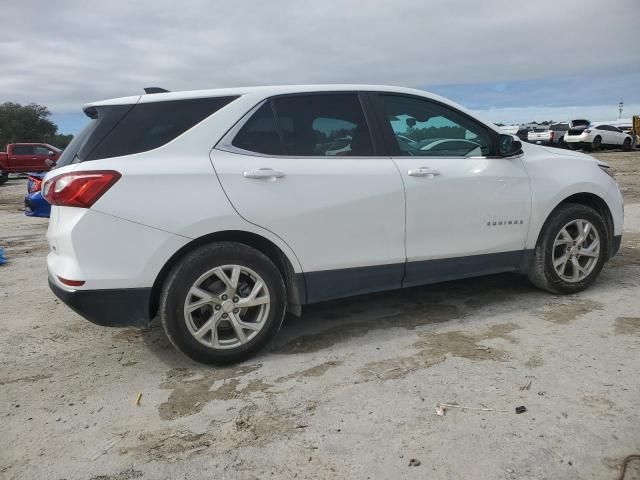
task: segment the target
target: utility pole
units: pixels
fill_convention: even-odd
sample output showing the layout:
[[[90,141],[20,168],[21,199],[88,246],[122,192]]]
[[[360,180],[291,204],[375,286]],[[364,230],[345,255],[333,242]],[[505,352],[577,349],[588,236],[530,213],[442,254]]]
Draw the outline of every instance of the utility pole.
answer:
[[[623,100],[621,99],[618,106],[619,114],[619,119],[621,119],[621,117],[623,109]]]

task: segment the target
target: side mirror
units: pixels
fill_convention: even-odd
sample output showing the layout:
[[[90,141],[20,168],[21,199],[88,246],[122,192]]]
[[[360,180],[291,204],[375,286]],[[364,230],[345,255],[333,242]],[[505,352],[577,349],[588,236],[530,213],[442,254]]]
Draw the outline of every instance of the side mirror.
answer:
[[[522,148],[522,144],[520,140],[515,137],[511,135],[505,134],[500,134],[498,140],[498,146],[500,155],[505,157],[514,155],[519,153]]]

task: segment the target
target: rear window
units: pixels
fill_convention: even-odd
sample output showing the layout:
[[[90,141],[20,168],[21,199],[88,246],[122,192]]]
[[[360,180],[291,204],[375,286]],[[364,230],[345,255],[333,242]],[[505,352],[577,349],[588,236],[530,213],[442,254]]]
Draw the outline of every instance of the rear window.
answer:
[[[559,131],[567,131],[569,128],[570,127],[566,124],[553,124],[552,126],[551,124],[550,130]]]
[[[191,99],[126,105],[104,106],[93,107],[86,113],[93,118],[84,129],[70,143],[57,163],[58,167],[74,163],[139,153],[157,148],[169,142],[195,125],[231,102],[238,97],[217,97],[213,98]]]

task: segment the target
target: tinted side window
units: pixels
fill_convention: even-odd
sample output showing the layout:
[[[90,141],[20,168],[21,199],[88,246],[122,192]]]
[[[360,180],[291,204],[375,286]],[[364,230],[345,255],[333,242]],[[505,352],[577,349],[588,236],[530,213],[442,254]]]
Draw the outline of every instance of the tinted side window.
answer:
[[[23,145],[12,146],[12,153],[15,155],[33,155],[34,151],[33,146]]]
[[[270,102],[266,101],[243,126],[233,140],[232,145],[239,148],[253,152],[272,155],[283,155],[283,149]]]
[[[50,150],[48,148],[41,146],[38,146],[34,147],[34,154],[37,155],[49,155]]]
[[[192,99],[135,104],[125,115],[107,134],[87,156],[86,160],[92,160],[139,153],[157,148],[169,142],[238,97],[218,97],[212,98]]]
[[[296,95],[275,99],[276,112],[284,143],[285,155],[306,156],[374,156],[371,136],[357,94],[315,94],[313,95]]]
[[[384,117],[393,132],[397,149],[393,154],[401,156],[449,156],[454,157],[487,156],[494,154],[490,135],[485,127],[456,111],[430,101],[414,98],[395,95],[380,95]]]

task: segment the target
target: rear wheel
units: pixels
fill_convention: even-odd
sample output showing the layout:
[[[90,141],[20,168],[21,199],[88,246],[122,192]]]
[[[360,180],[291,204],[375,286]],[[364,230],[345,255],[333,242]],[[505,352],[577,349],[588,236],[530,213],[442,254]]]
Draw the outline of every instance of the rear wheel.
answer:
[[[545,224],[534,252],[534,262],[529,273],[529,279],[540,288],[555,293],[568,294],[578,292],[585,289],[596,279],[605,262],[609,244],[606,226],[601,216],[592,208],[579,204],[565,204],[555,210]]]
[[[279,328],[285,313],[286,299],[284,282],[276,266],[262,253],[246,245],[228,242],[221,242],[201,247],[186,256],[169,274],[161,295],[159,313],[165,332],[174,346],[191,358],[200,362],[221,364],[241,361],[251,356],[266,344]]]
[[[2,184],[8,181],[9,176],[7,172],[0,170],[0,184]]]
[[[592,145],[592,150],[594,151],[598,151],[601,149],[602,141],[601,137],[600,136],[596,136],[593,140]]]
[[[627,151],[631,150],[631,143],[632,143],[630,138],[625,138],[625,139],[622,146],[623,150]]]

